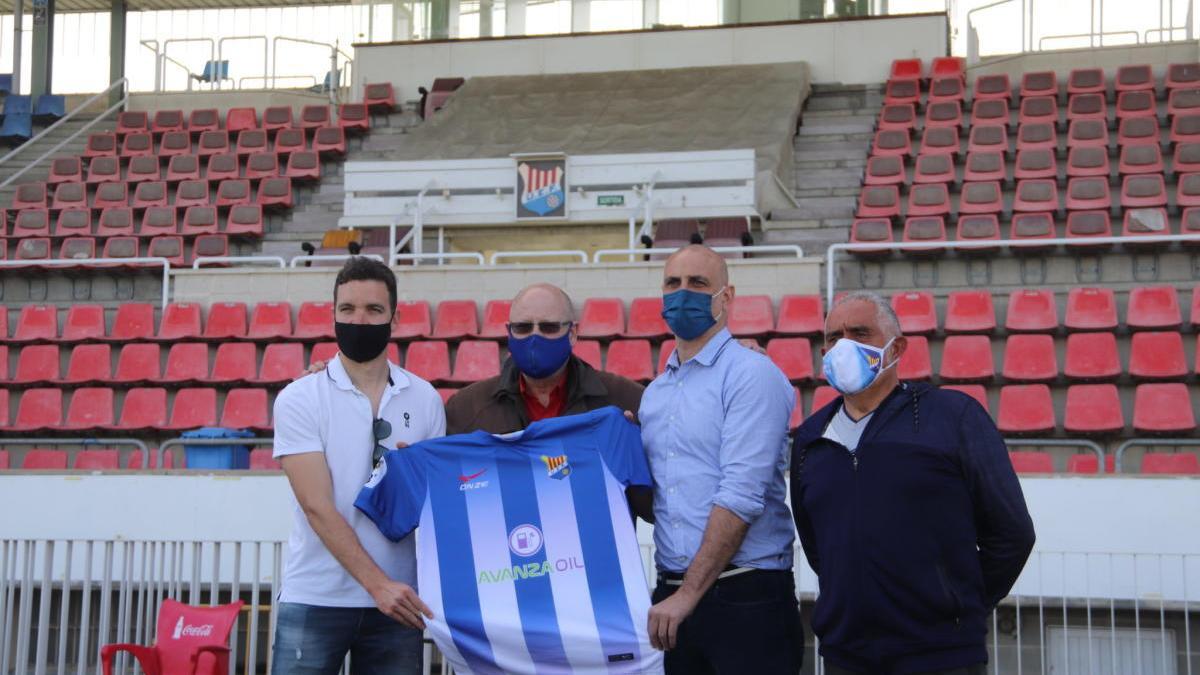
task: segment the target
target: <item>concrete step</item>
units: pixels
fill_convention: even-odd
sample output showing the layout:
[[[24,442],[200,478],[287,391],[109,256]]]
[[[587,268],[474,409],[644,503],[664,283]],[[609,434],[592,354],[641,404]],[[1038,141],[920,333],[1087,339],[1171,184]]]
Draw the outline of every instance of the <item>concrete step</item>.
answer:
[[[857,191],[860,187],[862,175],[861,171],[849,168],[831,169],[797,171],[794,176],[796,189],[801,190],[838,188],[849,188]]]
[[[857,200],[852,196],[835,196],[833,197],[812,197],[799,200],[799,208],[776,209],[771,214],[772,220],[797,220],[808,221],[832,219],[847,219],[852,217]]]

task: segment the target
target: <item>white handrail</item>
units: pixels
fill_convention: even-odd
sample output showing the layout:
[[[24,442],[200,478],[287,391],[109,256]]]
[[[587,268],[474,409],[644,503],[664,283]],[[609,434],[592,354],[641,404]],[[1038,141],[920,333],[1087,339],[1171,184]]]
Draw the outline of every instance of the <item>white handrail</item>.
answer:
[[[192,269],[199,269],[203,264],[216,262],[223,263],[239,263],[268,262],[277,263],[280,268],[286,268],[286,261],[280,256],[274,256],[264,255],[262,256],[199,256],[194,259],[192,265]]]
[[[800,259],[804,257],[802,247],[794,245],[780,245],[727,246],[710,248],[714,251],[720,253],[784,253],[791,254]],[[592,263],[599,263],[601,258],[605,256],[622,255],[650,255],[661,254],[668,255],[676,252],[678,248],[629,248],[627,249],[600,249],[593,254]]]
[[[900,250],[917,250],[928,251],[936,249],[985,249],[1006,246],[1013,248],[1036,248],[1048,246],[1088,246],[1102,244],[1130,244],[1135,245],[1158,243],[1191,242],[1200,242],[1200,235],[1136,235],[1128,236],[1028,239],[1003,239],[917,243],[882,242],[878,244],[862,243],[841,243],[830,245],[826,253],[826,297],[827,307],[832,307],[836,282],[835,257],[838,252],[870,251],[877,252],[883,249]]]
[[[263,40],[263,80],[266,81],[269,70],[269,41],[266,35],[248,35],[246,36],[229,36],[220,38],[217,43],[217,63],[220,64],[223,60],[223,51],[224,43],[228,41]],[[240,83],[248,78],[242,78],[238,83],[237,88],[240,88]],[[221,89],[221,79],[217,83],[217,88]]]
[[[353,257],[365,257],[382,262],[386,262],[384,258],[377,254],[361,254],[357,255],[351,254],[321,254],[317,255],[299,255],[292,258],[289,262],[288,268],[297,268],[302,263],[314,261],[343,261]]]
[[[95,258],[73,259],[54,259],[30,261],[18,261],[14,260],[0,261],[0,269],[6,268],[39,267],[53,266],[58,267],[89,267],[99,264],[119,264],[123,265],[148,263],[161,264],[163,269],[162,276],[161,308],[165,310],[168,304],[168,299],[170,283],[170,261],[163,257],[139,257],[135,258]],[[104,268],[96,268],[98,272]]]
[[[221,65],[216,59],[216,42],[211,38],[200,37],[198,38],[171,38],[164,41],[162,47],[162,54],[164,59],[170,59],[185,69],[188,73],[187,86],[187,90],[191,92],[192,86],[192,74],[190,69],[185,65],[171,58],[167,55],[167,49],[171,43],[197,42],[205,42],[209,43],[210,50],[209,61],[213,70],[212,75],[215,79],[209,83],[215,82],[219,89],[222,73]]]
[[[536,251],[529,250],[525,251],[498,251],[493,253],[490,258],[489,265],[496,265],[498,260],[504,258],[537,258],[560,257],[578,257],[580,262],[586,264],[588,260],[587,254],[581,250],[546,250]]]
[[[24,143],[0,158],[0,166],[23,150],[40,140],[69,120],[75,117],[82,110],[94,102],[107,95],[116,87],[121,87],[122,93],[121,99],[115,105],[111,106],[103,113],[61,141],[55,146],[24,166],[0,183],[0,188],[8,186],[31,168],[39,164],[68,143],[118,109],[124,110],[128,99],[128,82],[127,78],[121,78],[111,84],[104,90],[90,97],[66,115]]]
[[[396,254],[392,257],[397,261],[404,260],[420,261],[430,259],[434,259],[440,262],[444,259],[455,259],[474,260],[481,266],[486,265],[484,257],[481,253],[475,252],[442,252],[438,253],[420,253]]]

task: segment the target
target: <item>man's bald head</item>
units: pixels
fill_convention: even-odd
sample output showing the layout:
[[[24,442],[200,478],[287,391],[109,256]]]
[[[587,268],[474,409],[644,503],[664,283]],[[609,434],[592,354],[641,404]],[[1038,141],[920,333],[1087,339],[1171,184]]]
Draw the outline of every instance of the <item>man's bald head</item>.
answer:
[[[509,318],[509,322],[538,321],[553,321],[566,322],[576,320],[572,300],[563,289],[548,283],[536,283],[524,288],[513,298]]]
[[[728,285],[729,281],[728,268],[724,259],[709,247],[701,244],[692,244],[681,248],[670,255],[666,261],[664,268],[664,291],[667,279],[673,276],[685,281],[684,276],[703,275],[712,285],[710,293]]]

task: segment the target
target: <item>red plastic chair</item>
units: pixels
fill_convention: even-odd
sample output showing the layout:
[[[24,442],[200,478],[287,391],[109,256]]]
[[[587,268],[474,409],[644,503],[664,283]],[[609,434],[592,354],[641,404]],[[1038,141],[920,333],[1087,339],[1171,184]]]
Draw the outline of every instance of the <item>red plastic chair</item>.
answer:
[[[1006,319],[1006,329],[1015,332],[1052,332],[1058,328],[1057,308],[1053,293],[1048,290],[1025,289],[1011,292]]]
[[[274,152],[281,155],[287,155],[296,151],[303,151],[307,149],[307,140],[305,133],[302,129],[282,129],[276,135],[274,143]]]
[[[79,157],[61,157],[53,160],[51,166],[47,183],[51,185],[70,182],[75,183],[81,183],[83,180],[82,163]]]
[[[1069,335],[1067,339],[1064,373],[1069,380],[1108,380],[1118,377],[1122,371],[1117,349],[1116,337],[1113,333],[1105,332],[1079,333]]]
[[[1064,429],[1068,434],[1091,435],[1104,435],[1120,433],[1124,430],[1124,418],[1117,388],[1114,384],[1079,384],[1068,387],[1064,418]],[[1089,473],[1096,473],[1095,464]]]
[[[619,298],[590,298],[585,301],[579,323],[579,337],[588,339],[617,337],[625,333],[626,327],[624,304]]]
[[[149,157],[154,156],[154,144],[152,135],[149,133],[132,133],[125,136],[123,140],[120,155],[126,158]]]
[[[727,309],[729,317],[727,326],[731,334],[737,337],[759,337],[764,336],[771,332],[775,325],[772,304],[769,296],[760,295],[737,296]]]
[[[1182,321],[1177,291],[1171,286],[1153,286],[1151,287],[1135,287],[1130,291],[1126,317],[1126,323],[1129,328],[1135,330],[1153,330],[1178,329]]]
[[[638,382],[649,382],[654,376],[654,364],[652,363],[650,342],[645,339],[626,339],[613,341],[608,348],[605,371]]]
[[[872,186],[883,185],[902,185],[906,180],[904,157],[896,155],[873,156],[868,159],[865,173],[864,184]]]
[[[225,154],[230,152],[231,148],[228,131],[218,130],[203,132],[200,136],[197,148],[197,156],[204,157],[219,154]]]
[[[462,383],[471,383],[499,375],[500,370],[499,353],[499,345],[494,341],[467,340],[460,343],[456,351],[453,373],[447,381]]]
[[[921,139],[921,148],[919,152],[919,156],[935,155],[940,156],[949,156],[952,160],[960,153],[961,145],[958,128],[952,127],[931,127],[924,130]],[[894,156],[894,153],[885,153],[890,156]]]
[[[22,308],[17,321],[14,334],[9,340],[13,342],[28,342],[53,341],[57,339],[58,333],[58,310],[56,305],[27,305]]]
[[[952,155],[944,154],[936,154],[930,155],[922,154],[917,159],[912,182],[916,185],[938,184],[953,183],[956,177],[956,170]],[[905,179],[903,162],[896,158],[879,158],[885,162],[894,161],[896,165],[893,169],[898,173],[891,176],[876,177],[876,184],[902,184]],[[912,207],[910,201],[910,215]]]
[[[394,339],[408,339],[429,337],[432,330],[431,311],[428,303],[424,301],[400,301],[396,310],[400,317],[390,336]]]
[[[349,131],[357,133],[364,133],[370,130],[370,118],[366,104],[360,103],[345,103],[338,106],[338,126]]]
[[[90,304],[70,305],[63,327],[61,336],[56,340],[60,342],[81,342],[104,338],[105,329],[104,309],[102,305]]]
[[[15,431],[30,432],[57,429],[61,424],[63,411],[62,396],[62,390],[55,388],[37,388],[25,390],[20,398],[14,423],[8,429]]]
[[[931,294],[926,292],[901,292],[893,295],[890,302],[900,321],[902,332],[906,335],[915,335],[932,333],[937,330],[938,323],[934,300]]]
[[[1007,74],[994,74],[992,75],[981,75],[976,78],[973,92],[975,100],[1002,100],[1007,101],[1011,100],[1012,94],[1011,82]]]
[[[998,214],[1003,210],[1003,197],[1000,183],[996,181],[989,182],[976,182],[964,184],[959,199],[959,215]]]
[[[210,305],[203,338],[210,340],[219,340],[227,338],[247,338],[247,307],[245,303],[239,302],[221,302]]]
[[[919,79],[915,78],[889,79],[885,85],[885,91],[884,104],[919,104],[921,100],[921,88]]]
[[[346,131],[343,127],[320,127],[314,133],[311,150],[319,155],[328,155],[336,157],[344,156],[347,150]]]
[[[237,180],[240,176],[240,161],[237,155],[229,152],[223,152],[216,154],[210,155],[206,163],[205,172],[205,179],[210,182],[218,182],[228,180]]]
[[[1160,128],[1158,120],[1153,117],[1138,117],[1121,120],[1118,129],[1118,145],[1122,148],[1138,145],[1151,145],[1158,146],[1160,139]]]
[[[234,133],[246,130],[258,129],[258,123],[257,112],[255,108],[245,107],[241,108],[230,108],[226,114],[226,119],[225,128],[228,132]]]
[[[1028,122],[1020,125],[1017,137],[1017,148],[1018,152],[1026,150],[1042,150],[1057,151],[1058,137],[1056,124],[1052,122]]]
[[[364,84],[364,94],[363,101],[369,110],[386,113],[390,113],[394,108],[396,104],[394,91],[392,83],[388,82],[382,83],[368,83]]]
[[[56,186],[51,206],[52,209],[60,210],[63,209],[84,209],[88,208],[87,194],[86,186],[81,182],[61,183]]]
[[[228,428],[240,429],[245,428],[263,432],[270,431],[272,427],[268,402],[268,394],[265,389],[251,388],[237,388],[227,392],[222,410],[220,426]]]
[[[1109,131],[1106,123],[1101,120],[1078,120],[1071,122],[1068,132],[1067,145],[1069,150],[1084,147],[1107,149],[1109,142]]]
[[[233,384],[246,382],[254,379],[257,373],[256,347],[253,343],[245,342],[225,342],[218,346],[212,367],[211,375],[200,379],[203,383],[222,384]]]
[[[835,389],[829,386],[819,386],[814,390],[811,403],[809,416],[813,415],[834,401],[841,396]]]
[[[244,156],[262,152],[267,152],[269,149],[269,143],[266,130],[258,129],[249,129],[241,131],[237,134],[236,149],[237,156]]]
[[[1114,330],[1117,325],[1117,315],[1115,297],[1111,288],[1072,288],[1068,294],[1065,321],[1066,328],[1073,331],[1102,330]]]
[[[286,384],[300,375],[304,370],[304,360],[303,345],[297,342],[270,343],[264,349],[261,367],[257,376],[247,380],[255,384]]]
[[[902,79],[924,79],[923,65],[922,60],[918,58],[911,59],[897,59],[892,61],[890,71],[889,80]]]
[[[1021,125],[1033,123],[1045,123],[1056,124],[1059,117],[1057,98],[1050,96],[1038,96],[1022,98],[1018,118]]]
[[[208,380],[209,374],[209,353],[208,346],[202,343],[184,342],[175,342],[169,351],[163,375],[156,382],[172,384],[183,384]]]
[[[1116,76],[1114,80],[1114,88],[1115,92],[1138,91],[1148,91],[1153,93],[1155,89],[1155,80],[1150,65],[1145,64],[1121,65],[1117,70]]]
[[[938,387],[941,389],[955,391],[969,396],[979,403],[982,408],[990,414],[990,405],[988,400],[987,391],[984,385],[976,384],[948,384]]]
[[[1152,383],[1137,385],[1134,397],[1134,414],[1133,425],[1135,432],[1161,434],[1182,434],[1194,432],[1196,426],[1188,385],[1181,383]]]
[[[333,315],[333,302],[304,302],[299,307],[293,338],[299,340],[310,340],[331,339],[335,337]]]
[[[926,381],[932,377],[932,363],[929,345],[927,337],[914,335],[907,338],[907,347],[896,367],[898,377],[902,380],[915,380]],[[822,371],[822,379],[824,375]]]
[[[965,77],[965,60],[960,57],[949,57],[934,57],[931,63],[930,78],[949,77],[953,76],[961,79]]]
[[[158,156],[161,158],[173,158],[176,156],[192,154],[192,149],[191,136],[185,131],[171,131],[163,134],[159,146],[159,151]]]
[[[405,363],[405,369],[432,383],[449,381],[451,375],[448,343],[441,341],[426,340],[411,343],[408,347]],[[316,351],[314,347],[314,360],[316,356]]]
[[[873,186],[864,188],[860,194],[856,215],[860,218],[877,218],[894,219],[900,215],[900,199],[899,192],[896,186]]]
[[[879,130],[895,130],[910,133],[916,126],[917,115],[914,104],[891,104],[882,106],[878,119],[877,125]]]
[[[1054,473],[1053,459],[1049,452],[1041,451],[1009,451],[1010,460],[1017,474],[1041,474]]]
[[[965,161],[963,178],[964,184],[968,183],[992,181],[1005,181],[1009,178],[1003,153],[996,151],[976,151],[968,154]]]
[[[260,180],[256,201],[258,206],[262,209],[292,209],[294,201],[291,179],[286,177],[274,177]]]
[[[1164,83],[1165,88],[1169,91],[1177,89],[1193,89],[1200,88],[1200,63],[1171,63],[1168,68]]]
[[[279,177],[280,172],[280,168],[278,155],[273,152],[257,152],[247,157],[245,177],[248,179],[257,180]]]
[[[476,305],[474,300],[445,300],[438,304],[436,317],[431,336],[437,339],[447,339],[454,340],[478,335],[479,330]]]
[[[123,346],[119,355],[116,371],[111,381],[118,384],[133,384],[157,381],[160,377],[160,363],[161,347],[155,343],[128,343]]]
[[[925,122],[925,128],[942,127],[950,127],[958,130],[963,124],[962,104],[957,100],[946,100],[929,103],[926,109]]]
[[[262,119],[262,128],[267,131],[273,133],[293,127],[294,123],[292,106],[272,106],[264,109]]]
[[[854,220],[851,226],[850,243],[859,244],[867,243],[874,244],[886,244],[894,242],[894,236],[891,219],[885,218],[860,218]],[[885,258],[891,255],[891,247],[882,246],[878,248],[864,249],[856,249],[851,252],[854,256],[865,259],[876,258]]]
[[[94,471],[115,470],[120,469],[118,450],[109,450],[99,449],[97,450],[81,450],[75,453],[73,469]]]
[[[1017,382],[1051,382],[1057,378],[1058,369],[1053,336],[1042,334],[1016,334],[1008,337],[1005,347],[1002,374],[1005,380]]]
[[[871,149],[870,156],[912,156],[912,144],[910,135],[905,131],[884,129],[877,132],[873,139]]]
[[[1133,333],[1130,346],[1129,373],[1131,377],[1141,380],[1165,380],[1180,379],[1186,377],[1189,371],[1185,356],[1182,336],[1178,331],[1148,332]]]
[[[992,297],[990,291],[960,291],[950,293],[947,300],[946,318],[944,328],[947,333],[990,333],[996,328],[995,312]]]
[[[67,452],[63,450],[33,449],[26,452],[22,462],[22,470],[67,470]]]
[[[1008,101],[1004,99],[981,99],[977,97],[972,107],[971,114],[971,124],[997,124],[1008,125],[1010,120],[1010,114]]]
[[[329,125],[331,118],[331,110],[329,105],[309,105],[302,108],[298,127],[307,130]]]
[[[997,426],[1003,434],[1038,434],[1052,432],[1056,426],[1055,411],[1048,386],[1044,384],[1032,384],[1028,385],[1010,385],[1001,388]]]
[[[1016,180],[1056,178],[1058,174],[1058,167],[1055,152],[1050,149],[1018,149],[1014,171],[1014,176]]]
[[[943,380],[964,382],[983,381],[990,381],[995,375],[990,339],[983,335],[955,335],[945,338],[939,374]]]
[[[318,153],[314,151],[296,151],[289,154],[285,173],[287,177],[303,181],[315,181],[320,179],[321,173],[321,166]]]
[[[582,340],[577,340],[572,350],[572,354],[592,367],[597,370],[602,370],[602,360],[600,343],[596,340]]]
[[[152,339],[154,332],[154,307],[148,303],[121,303],[117,309],[110,334],[102,339],[121,342],[148,339]]]
[[[108,343],[78,344],[72,350],[68,363],[67,374],[61,381],[68,384],[99,384],[111,381],[111,347]]]
[[[166,180],[170,183],[183,183],[189,181],[199,181],[201,176],[199,159],[194,155],[179,155],[169,158]],[[205,199],[203,203],[207,203],[207,182],[204,182],[205,190]],[[177,201],[176,206],[182,206]]]
[[[161,341],[171,341],[198,338],[201,334],[201,312],[200,305],[193,303],[173,303],[168,305],[162,316],[158,333],[154,338]]]
[[[1200,458],[1195,454],[1188,452],[1173,453],[1169,452],[1150,452],[1143,455],[1141,469],[1142,474],[1187,475],[1200,475]]]
[[[493,339],[502,339],[507,337],[507,326],[511,304],[511,300],[490,300],[485,304],[483,312],[483,321],[478,337]]]
[[[64,422],[59,428],[66,431],[87,431],[111,427],[114,421],[113,412],[114,395],[112,388],[102,387],[87,387],[76,389],[73,393],[69,407]]]
[[[778,317],[774,332],[777,335],[822,335],[824,330],[824,312],[822,300],[819,295],[785,295],[780,299]]]
[[[812,352],[809,338],[798,337],[796,338],[775,338],[768,341],[766,349],[767,355],[791,382],[806,382],[812,380],[814,374]],[[610,349],[610,363],[613,354]]]
[[[661,316],[662,306],[661,297],[653,297],[649,298],[637,298],[631,301],[627,327],[623,333],[623,337],[659,339],[670,335],[670,330]]]
[[[175,396],[169,421],[162,429],[168,431],[179,431],[217,425],[216,407],[216,390],[211,388],[185,388],[178,391]]]
[[[120,652],[127,652],[133,655],[147,675],[226,675],[229,671],[229,634],[244,604],[241,599],[228,605],[208,607],[192,607],[168,598],[164,600],[157,617],[157,643],[150,647],[122,643],[105,645],[100,649],[104,675],[112,675],[113,657]]]
[[[255,340],[265,340],[286,339],[292,337],[291,305],[286,302],[261,302],[256,304],[251,316],[246,337]]]
[[[1139,118],[1147,118],[1154,119],[1157,113],[1157,105],[1153,92],[1137,91],[1122,92],[1118,96],[1115,115],[1118,121]]]
[[[17,359],[16,368],[11,383],[21,385],[51,383],[58,382],[60,378],[60,351],[58,345],[28,345],[21,349]]]

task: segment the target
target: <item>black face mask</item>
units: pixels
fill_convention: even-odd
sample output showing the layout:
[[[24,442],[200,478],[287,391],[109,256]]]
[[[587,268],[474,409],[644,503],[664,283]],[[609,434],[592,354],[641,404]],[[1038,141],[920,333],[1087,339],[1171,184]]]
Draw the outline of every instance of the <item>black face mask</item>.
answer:
[[[335,322],[335,335],[340,352],[353,361],[363,363],[370,361],[377,357],[386,349],[391,333],[391,323],[375,324],[366,324]]]

